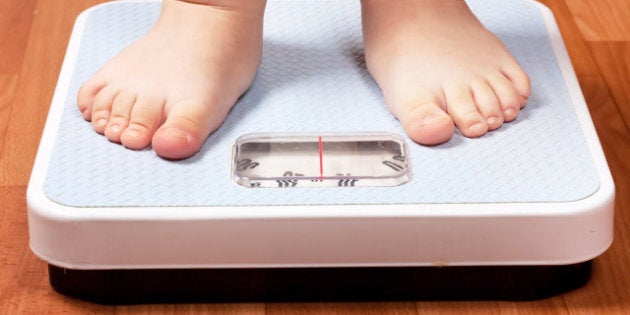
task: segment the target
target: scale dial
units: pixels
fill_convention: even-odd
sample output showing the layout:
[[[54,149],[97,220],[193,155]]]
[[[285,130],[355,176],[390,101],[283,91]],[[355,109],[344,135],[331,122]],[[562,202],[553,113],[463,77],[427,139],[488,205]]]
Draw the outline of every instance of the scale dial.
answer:
[[[338,187],[373,186],[397,186],[407,182],[412,178],[406,144],[403,138],[396,134],[390,133],[324,134],[259,133],[244,135],[237,139],[233,147],[232,174],[233,181],[240,185],[251,188],[272,187],[280,188],[333,186]]]

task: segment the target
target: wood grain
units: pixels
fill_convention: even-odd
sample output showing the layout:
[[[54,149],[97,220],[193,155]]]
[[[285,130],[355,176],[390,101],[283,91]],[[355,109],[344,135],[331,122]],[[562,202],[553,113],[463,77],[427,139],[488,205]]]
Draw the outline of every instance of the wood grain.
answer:
[[[2,153],[7,135],[8,123],[10,119],[11,111],[23,56],[25,49],[34,13],[35,1],[10,0],[0,1],[0,47],[2,47],[0,62],[0,154]],[[11,47],[7,50],[5,47]]]
[[[630,23],[629,19],[630,13],[630,1],[624,0],[602,0],[596,1],[574,0],[567,0],[565,1],[570,8],[573,18],[576,22],[584,39],[588,41],[630,41]]]
[[[630,155],[630,30],[630,2],[626,0],[547,0],[541,1],[552,9],[558,22],[616,183],[617,195],[615,209],[615,240],[611,248],[594,262],[592,279],[584,288],[541,301],[519,302],[479,301],[375,303],[282,303],[103,306],[77,300],[55,293],[48,284],[46,264],[34,256],[28,247],[28,230],[26,212],[25,190],[74,19],[84,9],[103,0],[1,0],[0,6],[0,159],[0,314],[61,313],[79,314],[96,313],[148,313],[309,314],[447,314],[458,313],[469,314],[630,314]]]
[[[615,105],[622,116],[622,118],[626,123],[626,129],[629,130],[627,122],[630,122],[630,40],[628,41],[606,41],[590,42],[588,45],[603,78],[608,86],[614,100]],[[627,22],[630,26],[630,21]]]
[[[36,5],[34,9],[35,16],[30,26],[30,32],[19,71],[19,75],[8,122],[6,126],[3,149],[0,155],[0,185],[26,185],[30,175],[30,171],[44,124],[62,62],[68,42],[74,20],[79,12],[97,1],[38,1],[28,0]],[[10,33],[10,28],[3,30]],[[16,3],[23,3],[18,0]]]
[[[571,12],[565,1],[549,0],[542,0],[541,2],[551,9],[555,17],[567,49],[574,66],[575,71],[578,77],[585,75],[599,75],[599,70],[595,62],[588,49],[587,43],[585,42],[575,21],[571,16]],[[597,0],[591,0],[594,2]]]

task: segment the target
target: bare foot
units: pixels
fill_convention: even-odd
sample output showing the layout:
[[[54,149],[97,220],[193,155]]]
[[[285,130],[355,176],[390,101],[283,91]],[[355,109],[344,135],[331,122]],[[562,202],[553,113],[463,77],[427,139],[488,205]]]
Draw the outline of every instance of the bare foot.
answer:
[[[221,125],[233,105],[251,84],[261,60],[262,48],[262,26],[265,1],[223,1],[199,0],[195,3],[164,0],[160,17],[148,33],[125,49],[82,86],[78,94],[78,106],[84,118],[92,122],[94,130],[113,142],[118,142],[131,149],[142,149],[151,145],[158,155],[170,159],[182,159],[193,155],[200,149],[207,137]]]
[[[530,83],[527,75],[497,37],[484,28],[462,0],[362,0],[362,10],[365,51],[368,68],[382,90],[385,100],[393,114],[398,118],[410,138],[421,144],[434,145],[448,141],[453,134],[455,124],[466,137],[478,137],[515,119],[530,95]]]

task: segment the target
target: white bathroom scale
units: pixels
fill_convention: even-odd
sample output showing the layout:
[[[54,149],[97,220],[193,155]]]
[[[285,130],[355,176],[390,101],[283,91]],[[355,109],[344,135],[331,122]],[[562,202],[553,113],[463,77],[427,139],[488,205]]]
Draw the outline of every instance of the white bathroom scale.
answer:
[[[412,142],[388,110],[377,86],[366,69],[363,55],[359,1],[296,1],[270,0],[265,17],[263,61],[253,85],[237,103],[220,129],[210,136],[199,153],[183,161],[161,159],[151,149],[132,151],[97,134],[76,109],[77,88],[118,52],[148,30],[160,12],[159,1],[116,1],[93,7],[77,17],[27,191],[31,250],[49,264],[51,286],[61,293],[104,303],[127,303],[187,301],[299,301],[459,299],[537,299],[577,288],[589,280],[591,261],[605,251],[612,242],[614,184],[563,42],[551,12],[545,6],[530,0],[489,1],[471,0],[469,5],[487,27],[500,37],[531,77],[532,95],[517,120],[478,139],[468,139],[457,132],[448,143],[429,147]]]

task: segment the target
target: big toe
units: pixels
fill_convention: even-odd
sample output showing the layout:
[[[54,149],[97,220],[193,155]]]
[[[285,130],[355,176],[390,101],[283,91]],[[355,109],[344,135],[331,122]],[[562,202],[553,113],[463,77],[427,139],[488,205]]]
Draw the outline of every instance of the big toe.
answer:
[[[225,116],[225,113],[218,113],[212,111],[213,106],[209,106],[201,103],[187,102],[180,102],[173,107],[169,113],[167,113],[167,118],[163,125],[157,130],[153,136],[152,141],[153,150],[160,156],[167,159],[182,159],[190,157],[199,151],[209,135],[219,127]]]
[[[418,143],[425,145],[437,145],[448,141],[453,135],[455,128],[452,118],[445,112],[441,108],[438,104],[432,103],[427,103],[416,106],[413,106],[397,113],[397,117],[401,122],[406,132],[411,139]]]
[[[191,156],[200,150],[202,143],[201,137],[196,136],[195,128],[178,127],[173,126],[160,128],[154,135],[152,142],[154,151],[160,156],[167,159],[183,159]]]

